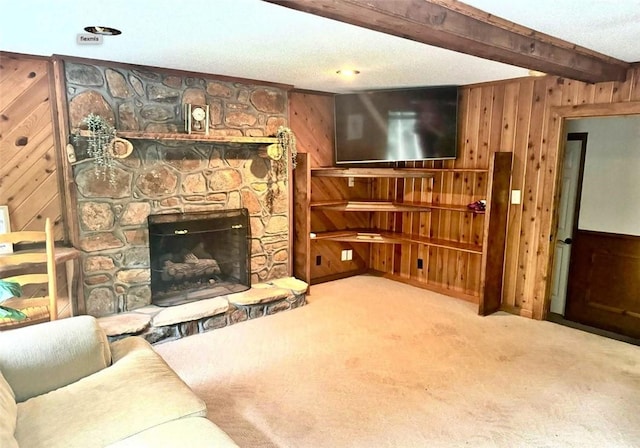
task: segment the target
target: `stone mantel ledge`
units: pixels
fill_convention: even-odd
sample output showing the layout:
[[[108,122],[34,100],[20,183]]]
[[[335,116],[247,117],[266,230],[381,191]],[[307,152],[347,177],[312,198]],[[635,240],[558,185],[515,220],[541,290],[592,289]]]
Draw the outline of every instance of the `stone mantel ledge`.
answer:
[[[162,307],[151,305],[128,312],[111,315],[98,318],[98,321],[111,341],[132,335],[140,335],[152,343],[176,339],[193,334],[209,331],[246,320],[298,307],[306,303],[305,293],[308,287],[307,283],[292,277],[286,277],[254,285],[248,291],[198,301],[176,306]]]

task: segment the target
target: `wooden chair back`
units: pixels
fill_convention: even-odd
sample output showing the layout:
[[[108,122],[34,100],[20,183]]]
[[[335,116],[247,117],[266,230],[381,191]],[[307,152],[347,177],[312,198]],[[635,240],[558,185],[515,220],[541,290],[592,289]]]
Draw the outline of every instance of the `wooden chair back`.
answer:
[[[33,296],[26,294],[20,297],[7,300],[2,305],[17,309],[27,315],[27,319],[18,321],[8,318],[0,318],[0,330],[4,330],[57,319],[57,287],[56,266],[54,258],[54,241],[53,226],[51,220],[47,217],[44,231],[19,231],[0,234],[0,243],[34,243],[39,247],[32,249],[18,250],[11,254],[0,254],[0,279],[16,282],[22,286],[46,284],[46,291],[41,286],[37,291],[47,293],[43,295],[37,294]]]

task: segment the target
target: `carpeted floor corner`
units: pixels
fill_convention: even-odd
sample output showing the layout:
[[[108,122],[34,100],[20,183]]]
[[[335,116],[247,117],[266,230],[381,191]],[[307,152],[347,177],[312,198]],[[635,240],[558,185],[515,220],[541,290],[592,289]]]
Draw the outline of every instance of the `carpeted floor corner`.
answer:
[[[503,313],[479,318],[475,305],[379,277],[359,276],[313,286],[308,306],[156,346],[157,350],[207,404],[210,418],[243,447],[484,447],[640,447],[640,347],[547,322],[535,321]]]

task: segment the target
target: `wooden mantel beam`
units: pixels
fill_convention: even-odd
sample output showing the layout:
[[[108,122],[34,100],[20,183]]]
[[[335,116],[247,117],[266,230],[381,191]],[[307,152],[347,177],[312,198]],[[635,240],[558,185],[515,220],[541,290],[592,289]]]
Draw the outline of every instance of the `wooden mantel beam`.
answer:
[[[550,74],[591,83],[610,81],[624,81],[630,64],[499,18],[455,0],[265,0],[265,1],[320,16],[439,47]]]

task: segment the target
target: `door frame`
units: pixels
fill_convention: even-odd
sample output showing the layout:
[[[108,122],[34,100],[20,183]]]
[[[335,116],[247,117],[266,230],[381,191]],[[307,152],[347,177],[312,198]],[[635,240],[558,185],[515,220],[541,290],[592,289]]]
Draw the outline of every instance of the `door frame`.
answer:
[[[552,191],[551,218],[550,229],[553,233],[557,227],[559,215],[559,195],[565,152],[564,138],[566,131],[565,123],[567,119],[578,118],[605,117],[632,115],[640,115],[640,101],[625,102],[551,107],[549,117],[549,146],[556,149],[556,155],[555,178]],[[545,275],[544,298],[541,315],[536,317],[543,320],[547,318],[550,308],[552,284],[551,279],[555,253],[555,239],[553,235],[548,242]]]

